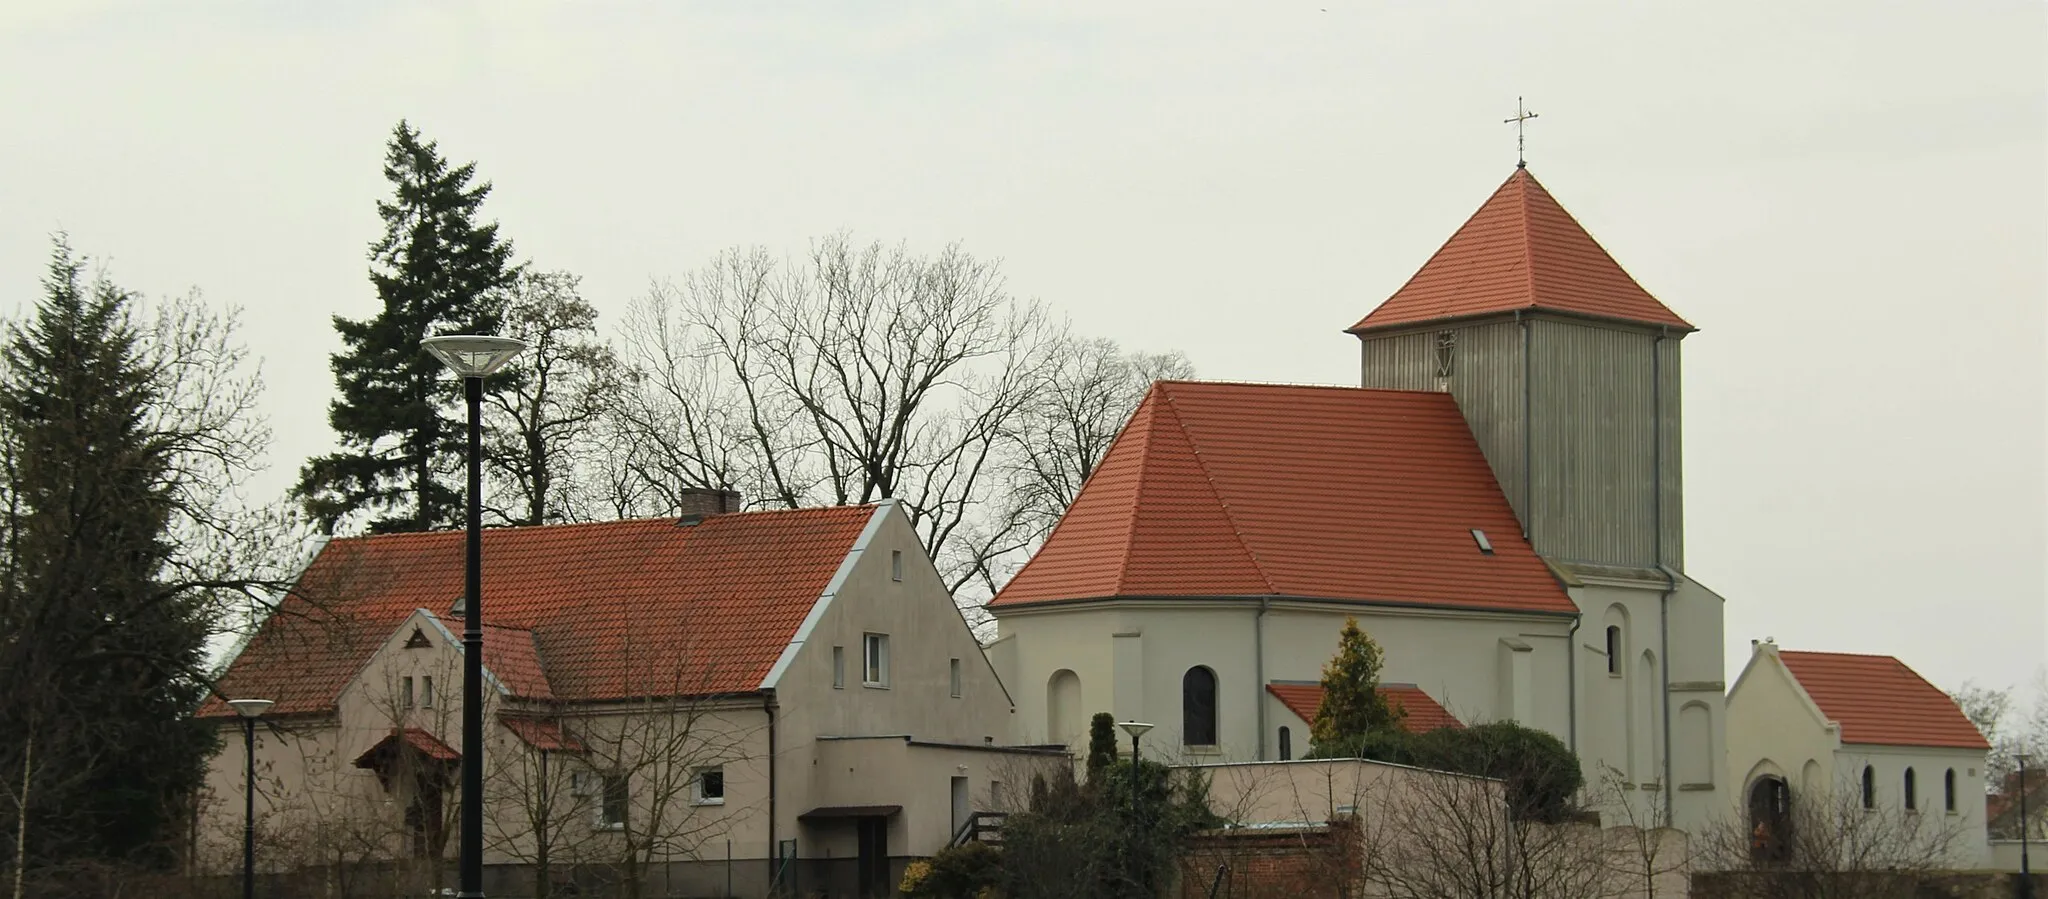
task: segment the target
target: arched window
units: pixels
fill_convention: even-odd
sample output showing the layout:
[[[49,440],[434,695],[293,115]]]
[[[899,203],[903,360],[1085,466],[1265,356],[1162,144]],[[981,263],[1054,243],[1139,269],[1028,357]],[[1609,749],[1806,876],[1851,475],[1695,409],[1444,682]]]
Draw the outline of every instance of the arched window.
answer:
[[[1217,744],[1217,717],[1216,713],[1217,679],[1213,671],[1197,665],[1186,672],[1183,679],[1183,718],[1182,731],[1184,744],[1190,746],[1213,746]]]
[[[1917,786],[1915,770],[1909,767],[1905,771],[1903,777],[1904,808],[1908,811],[1917,811]]]
[[[1946,771],[1944,777],[1945,812],[1952,813],[1957,811],[1956,800],[1956,778],[1955,771],[1951,768]]]
[[[1757,780],[1752,786],[1749,797],[1750,841],[1752,859],[1761,864],[1783,863],[1790,859],[1792,846],[1792,820],[1790,814],[1790,790],[1784,779],[1773,776],[1767,776]]]
[[[1862,771],[1861,782],[1861,801],[1863,809],[1875,809],[1875,784],[1874,769],[1867,764]]]
[[[1283,761],[1292,760],[1291,729],[1286,726],[1281,726],[1278,731],[1278,744],[1279,760]]]
[[[1621,628],[1617,625],[1611,625],[1606,628],[1605,634],[1606,642],[1607,670],[1610,675],[1619,676],[1622,672],[1620,661],[1622,650]]]

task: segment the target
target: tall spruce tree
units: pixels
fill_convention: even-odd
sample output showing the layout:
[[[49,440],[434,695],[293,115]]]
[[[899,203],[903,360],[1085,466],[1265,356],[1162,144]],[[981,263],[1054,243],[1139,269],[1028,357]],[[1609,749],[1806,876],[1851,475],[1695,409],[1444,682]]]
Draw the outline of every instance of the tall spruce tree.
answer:
[[[478,222],[479,211],[492,185],[475,182],[475,162],[451,168],[434,143],[401,120],[388,143],[384,173],[395,195],[377,205],[386,233],[370,247],[371,275],[383,309],[369,320],[332,319],[346,349],[331,358],[339,395],[330,407],[330,422],[344,449],[305,465],[296,492],[323,527],[331,531],[342,519],[363,511],[378,514],[367,525],[374,532],[417,531],[460,524],[463,496],[449,481],[460,471],[465,437],[458,413],[459,388],[419,346],[424,338],[440,333],[498,333],[505,290],[517,276],[510,243],[499,238],[497,224]]]
[[[1391,728],[1403,718],[1401,710],[1392,707],[1378,690],[1383,659],[1382,651],[1376,642],[1359,628],[1355,618],[1348,618],[1341,632],[1338,652],[1324,667],[1322,680],[1323,696],[1311,728],[1312,751],[1323,756],[1331,755],[1336,747],[1352,744],[1370,734]]]
[[[214,745],[213,728],[189,717],[205,690],[197,679],[211,622],[203,595],[166,584],[162,575],[176,551],[169,530],[179,510],[177,440],[166,438],[154,416],[166,402],[132,312],[131,296],[102,278],[86,283],[83,264],[60,239],[31,317],[9,327],[0,354],[0,442],[5,460],[4,567],[0,573],[0,768],[7,805],[2,869],[82,859],[166,863],[180,824],[180,807],[194,795]]]

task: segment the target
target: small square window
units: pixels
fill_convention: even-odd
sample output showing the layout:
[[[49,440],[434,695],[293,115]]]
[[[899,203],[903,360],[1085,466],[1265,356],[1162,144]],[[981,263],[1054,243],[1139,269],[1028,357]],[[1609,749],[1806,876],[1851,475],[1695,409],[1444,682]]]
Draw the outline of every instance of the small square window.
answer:
[[[597,825],[602,828],[613,829],[621,829],[625,826],[629,801],[628,780],[624,774],[603,775],[601,779],[602,793],[598,809]]]
[[[725,790],[722,767],[708,767],[697,770],[694,780],[694,801],[701,805],[723,804],[725,800]]]
[[[421,708],[433,708],[435,703],[435,685],[433,676],[423,676],[420,703]]]
[[[891,550],[891,575],[893,581],[903,581],[903,553],[899,550]]]
[[[831,649],[831,685],[833,689],[843,689],[845,680],[845,658],[844,647],[835,645]]]
[[[962,694],[962,673],[961,660],[953,657],[949,660],[950,694],[952,698],[960,698]]]
[[[884,688],[889,685],[888,645],[889,639],[886,634],[864,634],[864,686]]]

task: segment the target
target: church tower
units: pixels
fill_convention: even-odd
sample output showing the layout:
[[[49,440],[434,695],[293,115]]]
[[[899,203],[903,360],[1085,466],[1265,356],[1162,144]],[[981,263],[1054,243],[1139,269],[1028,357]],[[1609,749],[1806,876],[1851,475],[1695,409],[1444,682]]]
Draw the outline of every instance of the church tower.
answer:
[[[1454,396],[1534,550],[1552,562],[1647,575],[1661,566],[1683,571],[1680,369],[1680,341],[1695,329],[1631,278],[1525,168],[1519,167],[1404,286],[1350,329],[1362,342],[1362,387],[1446,391]]]

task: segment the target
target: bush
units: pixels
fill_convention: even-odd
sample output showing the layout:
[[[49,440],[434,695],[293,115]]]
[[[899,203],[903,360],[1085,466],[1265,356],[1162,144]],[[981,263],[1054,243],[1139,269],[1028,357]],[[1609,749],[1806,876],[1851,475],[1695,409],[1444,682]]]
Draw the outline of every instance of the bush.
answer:
[[[1001,854],[990,845],[977,841],[942,849],[929,860],[914,862],[907,866],[900,889],[907,899],[977,899],[992,892],[1003,879]]]
[[[1398,730],[1375,731],[1346,738],[1325,750],[1319,746],[1312,758],[1359,758],[1494,778],[1505,781],[1511,813],[1518,819],[1557,824],[1570,818],[1575,809],[1574,797],[1583,785],[1583,770],[1575,754],[1551,734],[1512,722],[1495,722],[1467,728],[1441,728],[1417,735]]]

